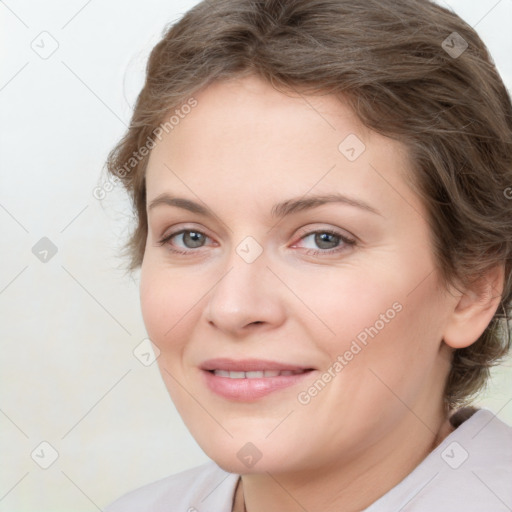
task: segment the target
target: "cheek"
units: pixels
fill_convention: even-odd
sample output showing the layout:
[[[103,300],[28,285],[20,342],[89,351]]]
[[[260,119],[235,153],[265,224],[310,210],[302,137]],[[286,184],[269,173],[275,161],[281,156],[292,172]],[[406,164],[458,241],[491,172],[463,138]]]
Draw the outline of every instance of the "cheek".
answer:
[[[391,284],[389,274],[376,275],[369,272],[356,271],[352,272],[348,271],[343,273],[333,274],[331,278],[325,278],[323,287],[312,283],[304,288],[305,302],[311,305],[311,310],[318,312],[318,318],[324,325],[325,329],[315,331],[321,335],[323,348],[335,357],[349,348],[353,340],[358,340],[364,345],[364,341],[381,334],[388,330],[390,325],[398,321],[403,309],[403,299],[397,291],[396,283]],[[313,336],[314,330],[310,321],[310,331]]]
[[[445,321],[446,307],[444,296],[436,287],[434,274],[414,289],[413,283],[421,282],[420,273],[411,272],[409,276],[388,270],[384,273],[360,273],[342,281],[333,279],[323,293],[310,294],[307,300],[314,306],[310,309],[320,312],[319,317],[330,329],[313,330],[311,323],[309,331],[319,347],[327,356],[328,364],[332,364],[340,356],[345,356],[343,373],[363,378],[369,378],[368,369],[374,369],[376,374],[380,372],[398,385],[408,376],[416,375],[420,378],[427,373],[437,354],[442,336],[442,329]]]
[[[442,338],[443,310],[441,297],[430,284],[425,284],[425,288],[410,295],[405,294],[399,299],[401,310],[386,324],[374,322],[372,329],[364,329],[368,334],[367,345],[360,351],[362,356],[358,360],[359,367],[353,366],[354,373],[365,380],[369,401],[378,407],[378,402],[392,404],[400,409],[402,402],[413,405],[426,386],[432,386],[435,374],[441,379],[442,373],[439,364],[439,350]]]
[[[192,329],[197,320],[194,316],[194,311],[198,311],[198,301],[205,292],[200,293],[191,286],[185,286],[190,279],[169,270],[158,265],[143,264],[141,269],[140,292],[141,311],[148,336],[160,351],[157,363],[163,380],[173,402],[181,413],[188,410],[191,405],[187,394],[183,392],[182,386],[190,387],[186,382],[187,375],[182,366],[183,360],[183,354],[187,347],[187,335]]]
[[[140,289],[140,298],[142,315],[146,329],[150,338],[159,348],[164,356],[167,351],[178,349],[176,341],[183,338],[182,333],[194,312],[194,306],[201,296],[194,287],[185,285],[183,275],[181,279],[176,272],[170,272],[149,263],[141,268]]]

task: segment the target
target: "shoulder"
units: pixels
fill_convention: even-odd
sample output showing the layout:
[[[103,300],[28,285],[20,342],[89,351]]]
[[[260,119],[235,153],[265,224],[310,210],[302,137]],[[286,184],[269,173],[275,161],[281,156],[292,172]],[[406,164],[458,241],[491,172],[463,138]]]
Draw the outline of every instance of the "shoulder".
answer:
[[[458,427],[462,430],[460,438],[468,446],[467,450],[474,456],[476,466],[495,468],[497,462],[500,461],[509,472],[512,471],[512,450],[506,448],[512,446],[512,427],[497,417],[494,413],[482,407],[468,420],[461,425],[467,428]]]
[[[486,409],[480,409],[471,419],[475,418],[474,422],[468,421],[468,428],[465,436],[461,442],[465,441],[468,462],[473,474],[482,475],[482,479],[486,476],[507,494],[510,492],[510,482],[512,482],[512,427],[500,419],[493,413]]]
[[[456,509],[468,512],[489,510],[498,511],[511,510],[512,500],[510,483],[512,482],[512,427],[503,421],[488,409],[480,408],[456,430],[439,448],[439,459],[440,471],[430,492],[435,496],[437,486],[444,502],[452,504]]]
[[[502,511],[512,511],[512,497],[510,493],[510,483],[512,479],[512,427],[500,419],[488,409],[480,408],[467,414],[467,419],[459,415],[460,425],[415,468],[405,479],[365,510],[365,512],[382,512],[392,510],[413,510],[419,512],[463,510],[467,512]]]
[[[182,512],[197,512],[206,506],[222,512],[230,512],[233,494],[239,475],[226,472],[213,462],[210,461],[202,465],[181,472],[151,483],[125,494],[107,507],[104,512],[142,512],[146,511],[157,512],[173,512],[174,510]]]

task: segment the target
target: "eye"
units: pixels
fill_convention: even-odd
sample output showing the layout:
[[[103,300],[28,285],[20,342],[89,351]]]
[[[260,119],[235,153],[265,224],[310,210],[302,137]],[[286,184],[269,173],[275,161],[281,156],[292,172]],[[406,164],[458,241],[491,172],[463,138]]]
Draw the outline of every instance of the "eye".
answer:
[[[182,229],[182,230],[168,234],[158,241],[159,246],[167,245],[169,250],[175,253],[182,254],[187,254],[194,249],[198,249],[204,245],[206,239],[210,238],[203,233],[197,230],[187,229]],[[180,245],[177,249],[174,243],[171,243],[173,239],[180,240],[186,250],[180,250]]]
[[[326,229],[309,232],[299,238],[301,243],[309,239],[318,248],[305,248],[306,255],[324,255],[336,253],[347,250],[351,246],[356,245],[356,240],[334,230]],[[171,252],[184,255],[192,253],[204,246],[210,237],[198,230],[192,229],[183,229],[168,234],[158,241],[158,245],[162,246],[166,245]],[[291,247],[297,247],[296,243]]]
[[[311,255],[317,255],[337,253],[343,251],[356,244],[356,240],[334,230],[324,229],[307,233],[300,238],[300,241],[305,241],[309,239],[318,248],[306,248],[306,254]]]

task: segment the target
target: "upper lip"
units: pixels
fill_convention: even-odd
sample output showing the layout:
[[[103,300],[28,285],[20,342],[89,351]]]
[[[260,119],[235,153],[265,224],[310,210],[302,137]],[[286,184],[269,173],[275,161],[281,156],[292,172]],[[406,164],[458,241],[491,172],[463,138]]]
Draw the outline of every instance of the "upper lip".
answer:
[[[246,372],[251,371],[263,371],[267,370],[286,371],[311,370],[312,368],[308,366],[297,365],[262,359],[245,359],[235,360],[227,358],[208,359],[200,365],[200,369],[208,371],[217,370]]]

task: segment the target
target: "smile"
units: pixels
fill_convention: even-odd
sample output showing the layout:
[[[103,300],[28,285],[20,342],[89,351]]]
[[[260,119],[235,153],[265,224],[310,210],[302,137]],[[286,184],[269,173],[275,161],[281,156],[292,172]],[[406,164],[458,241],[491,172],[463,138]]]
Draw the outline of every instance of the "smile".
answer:
[[[218,358],[206,361],[200,367],[206,387],[216,395],[231,401],[244,402],[251,402],[262,398],[270,394],[298,384],[314,370],[305,366],[258,359],[235,360]]]

